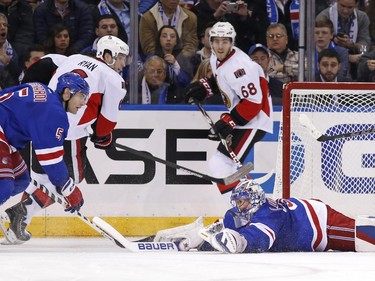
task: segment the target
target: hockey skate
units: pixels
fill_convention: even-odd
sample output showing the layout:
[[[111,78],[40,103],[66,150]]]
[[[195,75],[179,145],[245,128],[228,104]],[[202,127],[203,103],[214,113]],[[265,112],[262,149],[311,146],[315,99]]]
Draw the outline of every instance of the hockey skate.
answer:
[[[31,239],[31,234],[26,229],[27,225],[25,221],[27,213],[26,206],[32,199],[28,198],[5,210],[5,213],[1,214],[1,222],[2,226],[1,227],[4,233],[5,240],[1,243],[7,245],[15,245],[22,244]],[[2,223],[4,221],[9,221],[9,228],[4,232],[4,226]]]

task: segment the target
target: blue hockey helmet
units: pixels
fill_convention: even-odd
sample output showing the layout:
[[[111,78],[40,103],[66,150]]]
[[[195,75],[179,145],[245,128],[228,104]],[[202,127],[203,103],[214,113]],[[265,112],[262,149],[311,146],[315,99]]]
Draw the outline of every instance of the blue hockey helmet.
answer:
[[[65,88],[69,88],[70,90],[71,95],[73,95],[77,92],[81,92],[87,96],[89,95],[89,86],[85,79],[80,76],[79,74],[71,72],[67,72],[60,76],[57,83],[56,92],[61,96]]]
[[[236,207],[240,215],[248,219],[249,220],[255,212],[259,210],[260,206],[264,204],[266,201],[265,193],[261,186],[255,181],[251,179],[246,179],[241,180],[237,186],[233,190],[231,196],[231,202],[234,207]]]

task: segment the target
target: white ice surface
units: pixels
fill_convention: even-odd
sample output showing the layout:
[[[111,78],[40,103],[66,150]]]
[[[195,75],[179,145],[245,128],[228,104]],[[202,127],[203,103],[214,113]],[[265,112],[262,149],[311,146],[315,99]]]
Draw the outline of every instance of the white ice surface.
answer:
[[[241,281],[286,280],[290,281],[311,280],[374,280],[375,272],[375,253],[349,253],[337,252],[315,253],[276,253],[228,255],[215,252],[198,252],[156,253],[152,252],[142,253],[129,253],[116,246],[104,238],[86,239],[40,239],[34,238],[23,245],[11,246],[0,245],[0,281],[144,281]]]

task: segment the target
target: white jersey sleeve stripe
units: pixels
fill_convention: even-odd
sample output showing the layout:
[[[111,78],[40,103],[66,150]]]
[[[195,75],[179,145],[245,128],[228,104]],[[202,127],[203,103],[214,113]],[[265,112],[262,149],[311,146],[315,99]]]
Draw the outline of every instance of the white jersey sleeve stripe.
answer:
[[[273,230],[266,225],[262,223],[251,223],[251,225],[255,226],[257,228],[269,237],[269,244],[268,249],[270,249],[273,244],[275,240],[275,234]]]

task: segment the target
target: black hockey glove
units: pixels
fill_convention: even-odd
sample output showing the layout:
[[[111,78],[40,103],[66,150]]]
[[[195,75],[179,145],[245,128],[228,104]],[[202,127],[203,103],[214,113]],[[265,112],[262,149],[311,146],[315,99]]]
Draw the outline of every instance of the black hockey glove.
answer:
[[[214,134],[211,129],[208,135],[208,140],[219,141],[220,141],[219,133],[223,139],[227,139],[227,137],[231,134],[233,130],[236,126],[237,125],[233,120],[230,114],[226,113],[224,113],[223,115],[222,113],[220,120],[219,120],[214,124],[213,128]]]
[[[193,104],[196,101],[202,102],[205,98],[213,96],[214,94],[218,94],[219,92],[216,82],[216,80],[212,77],[210,78],[202,78],[198,81],[194,82],[187,86],[185,94],[185,102]]]
[[[106,150],[107,150],[113,147],[112,131],[111,133],[103,137],[99,137],[95,135],[92,135],[90,139],[94,144],[95,148]]]

